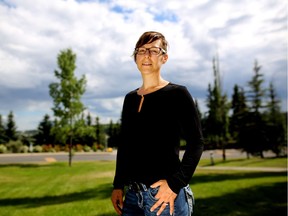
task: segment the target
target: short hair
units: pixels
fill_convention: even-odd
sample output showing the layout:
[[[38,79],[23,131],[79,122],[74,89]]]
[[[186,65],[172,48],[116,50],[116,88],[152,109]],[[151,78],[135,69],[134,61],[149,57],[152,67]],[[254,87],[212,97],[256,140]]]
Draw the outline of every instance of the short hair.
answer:
[[[134,58],[135,63],[136,61],[136,53],[137,49],[141,47],[146,44],[151,43],[155,41],[160,39],[161,41],[161,48],[165,50],[166,54],[167,53],[167,49],[169,45],[168,46],[168,42],[163,34],[159,32],[153,31],[147,31],[142,34],[138,40],[135,46],[134,51],[132,55]]]

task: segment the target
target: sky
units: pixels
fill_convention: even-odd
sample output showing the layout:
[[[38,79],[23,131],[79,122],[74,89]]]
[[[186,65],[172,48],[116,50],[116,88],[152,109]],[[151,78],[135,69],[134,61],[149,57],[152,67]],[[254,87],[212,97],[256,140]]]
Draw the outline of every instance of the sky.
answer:
[[[53,72],[59,69],[57,65],[57,57],[62,50],[71,49],[77,55],[75,75],[78,79],[84,75],[87,81],[86,90],[82,97],[82,101],[86,108],[85,113],[89,113],[94,118],[99,117],[101,123],[115,122],[119,121],[124,97],[128,92],[141,86],[142,82],[141,76],[131,56],[137,41],[142,33],[146,31],[158,31],[164,34],[169,44],[168,52],[169,56],[168,62],[162,67],[161,76],[168,81],[186,86],[194,99],[197,100],[201,113],[207,111],[206,101],[208,93],[208,85],[213,83],[212,59],[218,55],[222,87],[223,91],[231,101],[234,84],[248,90],[248,83],[254,75],[253,68],[256,60],[261,67],[260,71],[263,75],[265,88],[272,82],[276,90],[277,97],[281,100],[281,109],[287,112],[287,2],[282,0],[180,0],[80,0],[0,0],[0,112],[3,122],[7,121],[7,116],[12,110],[17,130],[35,130],[46,114],[50,115],[51,120],[55,118],[52,111],[53,101],[49,93],[49,83],[58,82]]]

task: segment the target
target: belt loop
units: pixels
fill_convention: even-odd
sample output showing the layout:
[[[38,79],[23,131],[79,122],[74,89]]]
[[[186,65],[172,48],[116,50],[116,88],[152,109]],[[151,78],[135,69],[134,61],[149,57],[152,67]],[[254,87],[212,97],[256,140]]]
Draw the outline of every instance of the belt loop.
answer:
[[[142,183],[134,182],[133,182],[129,184],[129,189],[134,191],[135,192],[146,191],[148,190],[146,185]]]

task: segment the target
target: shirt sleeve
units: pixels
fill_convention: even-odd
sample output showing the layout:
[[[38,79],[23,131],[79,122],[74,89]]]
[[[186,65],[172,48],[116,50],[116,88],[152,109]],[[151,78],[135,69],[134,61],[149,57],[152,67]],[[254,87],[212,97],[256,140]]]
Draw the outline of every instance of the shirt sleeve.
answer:
[[[186,87],[182,86],[177,94],[176,101],[178,105],[178,110],[177,111],[179,119],[179,126],[180,124],[183,139],[186,141],[186,148],[178,171],[171,176],[167,180],[168,184],[172,191],[178,194],[181,188],[186,187],[193,175],[195,171],[201,157],[204,148],[204,144],[200,119],[196,106],[192,97],[188,91]]]
[[[121,119],[122,119],[121,127],[120,140],[118,144],[116,162],[116,167],[114,179],[113,184],[113,188],[116,189],[124,189],[126,177],[125,174],[125,160],[122,159],[125,158],[125,146],[123,146],[123,132],[125,125],[125,118],[126,120],[125,114],[126,116],[125,112],[128,108],[127,107],[127,94],[126,97],[125,97],[122,109]]]

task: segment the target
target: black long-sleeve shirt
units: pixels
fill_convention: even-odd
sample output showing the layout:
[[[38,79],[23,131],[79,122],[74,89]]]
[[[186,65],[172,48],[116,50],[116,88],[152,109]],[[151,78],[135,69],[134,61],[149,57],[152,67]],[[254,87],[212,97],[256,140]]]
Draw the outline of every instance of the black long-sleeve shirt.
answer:
[[[115,177],[113,183],[115,188],[119,189],[132,182],[139,182],[150,185],[159,180],[166,179],[170,188],[177,194],[181,188],[187,185],[192,177],[203,151],[203,140],[201,127],[197,110],[194,102],[186,87],[177,84],[169,83],[168,85],[154,92],[144,95],[143,103],[139,113],[138,110],[140,104],[141,96],[137,94],[137,89],[128,93],[125,97],[122,111],[121,142],[118,148]],[[180,140],[182,137],[186,142],[186,148],[182,160],[179,158]]]

